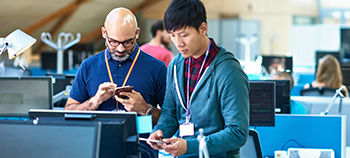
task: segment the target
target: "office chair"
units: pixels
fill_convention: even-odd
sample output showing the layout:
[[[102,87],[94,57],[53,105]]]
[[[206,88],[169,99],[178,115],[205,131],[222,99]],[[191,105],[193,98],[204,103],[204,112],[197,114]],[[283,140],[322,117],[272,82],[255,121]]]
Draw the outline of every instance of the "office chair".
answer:
[[[301,101],[297,100],[299,101],[293,100],[296,102],[300,103],[305,109],[307,114],[311,114],[311,111],[312,107],[311,103],[305,102],[306,101]]]
[[[301,96],[333,96],[335,94],[336,90],[335,88],[319,87],[314,88],[304,89],[300,91]]]
[[[260,142],[257,131],[253,130],[249,130],[249,135],[247,141],[244,146],[242,146],[240,150],[240,154],[242,158],[262,158],[262,152],[260,144]]]

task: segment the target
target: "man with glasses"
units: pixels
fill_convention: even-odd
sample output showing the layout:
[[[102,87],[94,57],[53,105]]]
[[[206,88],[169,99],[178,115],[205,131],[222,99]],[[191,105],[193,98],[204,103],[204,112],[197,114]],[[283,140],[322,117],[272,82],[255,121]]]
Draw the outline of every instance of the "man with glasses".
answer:
[[[166,65],[162,62],[142,51],[136,42],[136,40],[139,36],[140,29],[138,28],[136,18],[132,12],[125,8],[116,8],[107,15],[104,25],[101,29],[103,38],[105,38],[106,49],[103,51],[85,60],[81,65],[77,73],[65,107],[68,110],[123,110],[136,112],[140,115],[152,115],[152,120],[154,126],[157,122],[160,112],[156,105],[162,106],[165,91]],[[157,151],[154,150],[145,143],[141,141],[141,151],[142,157],[158,157]],[[122,98],[113,94],[116,87],[129,86],[133,86],[132,92],[121,92],[120,95],[127,96]],[[142,144],[147,146],[147,149],[143,149]],[[141,135],[139,137],[148,137],[148,135]]]

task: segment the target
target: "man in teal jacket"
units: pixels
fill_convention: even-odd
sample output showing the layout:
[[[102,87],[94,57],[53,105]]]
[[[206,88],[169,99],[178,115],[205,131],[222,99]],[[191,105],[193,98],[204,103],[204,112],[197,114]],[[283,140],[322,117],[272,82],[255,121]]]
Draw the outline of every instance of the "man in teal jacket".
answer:
[[[239,157],[239,149],[245,144],[248,135],[249,115],[249,85],[248,80],[239,63],[232,53],[228,52],[223,48],[216,45],[215,41],[207,36],[207,29],[206,12],[202,3],[198,0],[173,0],[167,9],[164,16],[165,29],[170,33],[171,39],[179,51],[179,55],[169,64],[167,75],[167,87],[161,115],[158,122],[149,138],[166,142],[167,144],[148,142],[155,150],[163,149],[174,156],[187,157],[198,157],[199,145],[197,138],[199,129],[203,128],[207,147],[211,157]],[[173,135],[177,136],[172,138]]]

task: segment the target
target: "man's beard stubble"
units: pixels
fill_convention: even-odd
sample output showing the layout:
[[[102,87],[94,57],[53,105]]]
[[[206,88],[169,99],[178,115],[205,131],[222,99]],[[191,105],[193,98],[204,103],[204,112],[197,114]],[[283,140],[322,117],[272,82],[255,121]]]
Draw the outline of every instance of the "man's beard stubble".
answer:
[[[107,43],[105,43],[105,45],[109,52],[112,58],[113,59],[119,62],[125,61],[133,52],[135,48],[136,44],[135,43],[133,47],[129,52],[126,50],[122,52],[116,51],[118,50],[113,50],[108,47]],[[126,55],[122,56],[118,56],[114,53],[125,54],[123,53],[128,52]]]

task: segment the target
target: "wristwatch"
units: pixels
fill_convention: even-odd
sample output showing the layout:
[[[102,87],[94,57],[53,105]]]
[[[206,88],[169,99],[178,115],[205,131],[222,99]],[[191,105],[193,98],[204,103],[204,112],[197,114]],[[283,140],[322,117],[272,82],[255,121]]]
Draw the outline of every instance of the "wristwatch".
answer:
[[[148,110],[147,110],[145,115],[152,115],[153,113],[153,106],[149,104],[148,105],[150,106]]]

